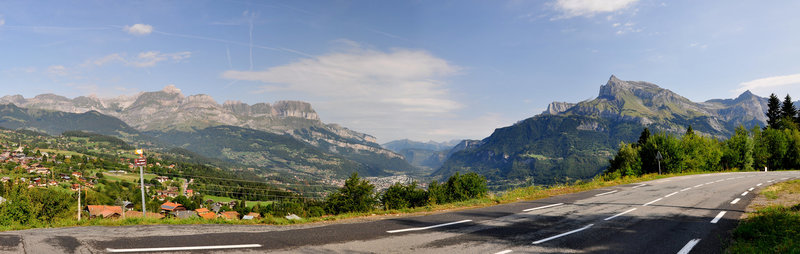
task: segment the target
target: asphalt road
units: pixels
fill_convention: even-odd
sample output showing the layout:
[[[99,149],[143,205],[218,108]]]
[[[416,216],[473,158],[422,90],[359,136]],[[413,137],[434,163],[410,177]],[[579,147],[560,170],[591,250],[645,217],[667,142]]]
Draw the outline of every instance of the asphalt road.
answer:
[[[531,201],[428,215],[389,218],[365,222],[353,222],[292,226],[172,225],[115,227],[90,227],[28,230],[0,233],[0,252],[23,253],[106,253],[118,251],[148,251],[179,253],[460,253],[720,253],[731,229],[735,227],[745,208],[759,190],[777,182],[800,178],[800,171],[778,172],[719,173],[676,177],[613,187]]]

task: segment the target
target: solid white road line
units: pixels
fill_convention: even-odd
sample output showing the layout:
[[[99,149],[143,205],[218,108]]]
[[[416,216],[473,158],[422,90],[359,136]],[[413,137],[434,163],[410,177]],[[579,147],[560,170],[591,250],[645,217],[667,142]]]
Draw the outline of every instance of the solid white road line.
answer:
[[[651,201],[642,205],[642,206],[646,206],[661,200],[664,198],[658,198],[658,199]]]
[[[535,210],[547,208],[556,206],[565,204],[563,203],[559,203],[555,204],[547,205],[544,206],[532,208],[527,209],[523,210],[523,212],[527,212]]]
[[[711,221],[712,224],[716,224],[724,215],[726,212],[727,211],[722,211],[712,220]]]
[[[668,197],[669,197],[678,193],[680,192],[673,192],[673,193],[666,195],[665,198]]]
[[[748,191],[753,191],[755,189],[753,188],[749,188]]]
[[[742,193],[741,196],[744,196],[748,194],[750,192],[746,191]]]
[[[472,221],[473,220],[463,220],[461,221],[453,222],[435,225],[429,226],[428,227],[412,228],[396,230],[386,231],[388,233],[395,233],[413,231],[425,230],[435,228],[447,226],[457,224],[464,223]]]
[[[769,182],[773,182],[775,180],[768,180],[770,181],[766,181]]]
[[[760,183],[755,186],[760,186],[764,183]]]
[[[692,187],[696,187],[695,188],[703,186],[705,184],[699,184],[695,186]]]
[[[595,224],[590,224],[582,228],[571,231],[557,235],[553,236],[540,240],[533,242],[533,244],[538,244],[542,243],[558,238],[571,234],[579,232],[587,229],[593,226]]]
[[[507,254],[513,252],[513,250],[505,250],[501,251],[494,254]]]
[[[701,239],[697,238],[698,239],[693,239],[688,242],[678,253],[679,254],[688,254],[692,249]]]
[[[594,195],[596,196],[601,196],[611,194],[617,192],[618,192],[618,190],[615,190],[607,192],[598,194]]]
[[[740,202],[740,198],[738,198],[734,199],[731,203],[730,201],[730,204],[734,204],[738,203],[739,200]]]
[[[641,187],[648,185],[646,184],[640,184],[640,185],[632,187],[632,189],[638,188]]]
[[[693,187],[688,187],[690,188],[687,188],[680,190],[681,192],[686,191],[691,189]]]
[[[259,244],[243,244],[241,245],[228,245],[206,246],[198,246],[176,247],[150,248],[143,248],[123,249],[119,249],[107,248],[106,250],[109,252],[119,253],[128,252],[153,252],[176,251],[181,251],[204,250],[224,249],[247,248],[257,248],[263,246]]]
[[[621,213],[615,215],[607,218],[603,220],[607,221],[615,218],[625,214],[633,211],[637,209],[638,208],[633,208],[631,209],[630,209]]]

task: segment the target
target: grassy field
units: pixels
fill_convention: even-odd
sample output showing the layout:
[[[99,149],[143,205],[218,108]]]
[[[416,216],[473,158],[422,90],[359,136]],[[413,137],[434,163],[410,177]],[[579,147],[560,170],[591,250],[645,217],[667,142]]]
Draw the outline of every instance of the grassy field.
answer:
[[[214,196],[210,195],[204,195],[204,199],[208,200],[209,199],[213,200],[217,202],[229,202],[235,200],[235,199],[227,197]],[[247,207],[253,207],[257,204],[261,204],[262,206],[273,203],[271,202],[273,201],[247,201],[245,202]]]
[[[731,243],[728,247],[726,253],[800,253],[800,179],[771,185],[759,193],[768,201],[763,204],[755,204],[757,211],[747,214],[747,218],[743,220],[733,232]]]
[[[104,177],[109,180],[118,181],[125,181],[129,182],[134,181],[134,180],[138,182],[140,178],[138,173],[118,174],[114,174],[106,172],[103,172]],[[144,174],[145,181],[149,181],[157,176],[154,174]]]
[[[86,156],[83,154],[71,151],[62,150],[50,149],[39,149],[40,152],[46,152],[52,156],[53,155],[60,154],[64,155],[77,156],[75,155]]]

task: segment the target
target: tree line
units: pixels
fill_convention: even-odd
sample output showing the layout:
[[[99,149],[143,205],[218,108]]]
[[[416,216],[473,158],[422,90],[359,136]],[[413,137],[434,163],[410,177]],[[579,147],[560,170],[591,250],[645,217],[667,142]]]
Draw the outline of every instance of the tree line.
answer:
[[[678,136],[662,132],[652,134],[648,128],[644,128],[637,142],[629,143],[622,142],[614,158],[610,160],[610,166],[604,173],[605,178],[617,178],[625,176],[638,176],[645,174],[658,172],[659,167],[666,173],[697,172],[729,170],[751,170],[765,168],[775,170],[800,168],[800,116],[788,94],[782,103],[773,93],[768,100],[767,125],[762,128],[757,126],[749,130],[741,126],[737,127],[733,135],[727,141],[695,134],[690,125],[684,135]],[[660,152],[661,158],[656,158]]]

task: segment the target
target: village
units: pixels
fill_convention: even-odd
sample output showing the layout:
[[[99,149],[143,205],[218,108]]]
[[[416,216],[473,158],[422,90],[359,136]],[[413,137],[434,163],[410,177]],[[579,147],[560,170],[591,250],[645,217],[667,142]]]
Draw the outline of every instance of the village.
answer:
[[[99,198],[101,192],[110,186],[127,186],[125,196],[136,198],[139,193],[139,170],[129,158],[122,158],[112,163],[95,157],[62,150],[31,148],[26,144],[0,143],[0,183],[4,186],[19,185],[29,188],[51,188],[71,192],[77,199],[82,193],[84,202],[79,216],[90,219],[113,219],[142,217],[141,206],[141,198],[137,199],[138,206],[128,200],[123,200],[119,197],[113,202]],[[145,193],[150,199],[147,203],[147,218],[174,218],[185,219],[192,218],[237,220],[241,219],[248,220],[262,218],[259,212],[250,212],[243,214],[233,210],[237,205],[237,199],[225,202],[209,199],[203,200],[201,195],[189,187],[195,179],[164,176],[150,173],[145,176]],[[158,168],[175,169],[175,164],[163,165],[159,162],[145,164],[146,169]],[[64,142],[48,141],[51,146],[60,147],[70,146]],[[7,200],[0,197],[0,205]],[[104,203],[115,203],[119,205],[109,205]],[[110,169],[102,167],[110,165]]]

